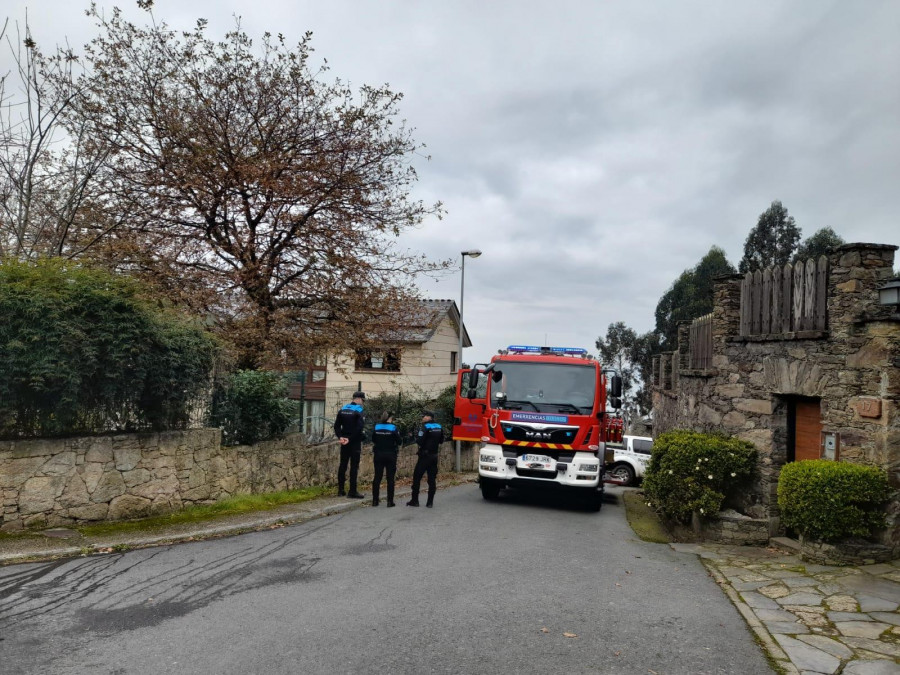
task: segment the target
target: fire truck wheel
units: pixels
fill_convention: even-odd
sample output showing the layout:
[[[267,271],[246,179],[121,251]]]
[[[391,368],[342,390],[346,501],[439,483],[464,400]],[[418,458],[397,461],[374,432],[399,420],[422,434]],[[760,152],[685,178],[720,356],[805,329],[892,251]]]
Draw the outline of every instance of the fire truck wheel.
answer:
[[[586,509],[591,512],[599,512],[601,508],[602,504],[602,494],[598,491],[592,491],[590,496],[586,498],[585,503]]]
[[[628,486],[633,484],[635,479],[635,471],[631,466],[625,463],[617,463],[612,466],[608,472],[608,476],[622,482],[622,485]]]
[[[480,481],[480,485],[483,498],[486,500],[492,501],[497,499],[501,490],[502,486],[490,480],[482,478]]]

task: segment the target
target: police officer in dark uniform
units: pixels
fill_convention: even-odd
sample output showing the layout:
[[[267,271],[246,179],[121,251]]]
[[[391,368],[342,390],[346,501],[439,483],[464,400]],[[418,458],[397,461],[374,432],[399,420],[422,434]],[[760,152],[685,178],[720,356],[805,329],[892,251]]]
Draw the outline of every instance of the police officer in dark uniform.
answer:
[[[350,488],[348,497],[360,499],[365,496],[357,491],[357,480],[364,426],[365,422],[362,405],[366,395],[362,392],[354,392],[351,403],[344,405],[338,413],[334,425],[334,432],[341,444],[338,474],[338,496],[345,496],[344,488],[347,465],[351,465],[349,478]]]
[[[418,460],[414,470],[411,500],[407,502],[407,506],[419,507],[418,495],[422,477],[426,472],[428,477],[428,497],[426,506],[432,508],[436,488],[436,479],[438,467],[438,453],[443,440],[443,431],[441,425],[434,422],[434,414],[430,411],[423,411],[422,426],[417,436],[418,452]]]
[[[393,413],[386,411],[382,413],[381,422],[375,425],[372,437],[373,444],[374,466],[373,494],[372,505],[379,506],[379,499],[380,485],[385,471],[387,475],[387,507],[394,507],[394,492],[398,453],[402,440],[399,432],[393,421]]]

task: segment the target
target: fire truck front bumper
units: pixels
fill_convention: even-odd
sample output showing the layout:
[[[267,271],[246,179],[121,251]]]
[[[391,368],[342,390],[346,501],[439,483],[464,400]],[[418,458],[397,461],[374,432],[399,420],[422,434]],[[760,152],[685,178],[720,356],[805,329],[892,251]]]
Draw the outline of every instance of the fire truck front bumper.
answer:
[[[479,476],[511,486],[518,486],[543,484],[547,487],[574,488],[597,488],[602,486],[601,479],[601,462],[595,454],[588,452],[576,452],[570,461],[560,461],[548,455],[542,454],[540,448],[516,448],[516,456],[510,456],[509,447],[505,457],[502,446],[489,444],[481,448],[479,454]]]

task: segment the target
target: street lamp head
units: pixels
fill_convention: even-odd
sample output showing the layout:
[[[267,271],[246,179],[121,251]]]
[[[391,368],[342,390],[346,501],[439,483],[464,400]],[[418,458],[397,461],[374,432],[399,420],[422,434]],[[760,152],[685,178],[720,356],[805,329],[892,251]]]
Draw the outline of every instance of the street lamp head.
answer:
[[[463,257],[468,256],[472,258],[476,258],[482,255],[482,251],[475,249],[467,251],[462,251],[461,254]]]

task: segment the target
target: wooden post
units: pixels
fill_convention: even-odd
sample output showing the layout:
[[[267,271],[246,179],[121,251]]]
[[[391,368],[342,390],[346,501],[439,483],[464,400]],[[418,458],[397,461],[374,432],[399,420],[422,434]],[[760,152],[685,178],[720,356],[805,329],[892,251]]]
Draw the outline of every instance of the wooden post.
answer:
[[[752,273],[747,272],[744,277],[741,283],[740,312],[740,336],[750,336],[752,323],[751,316],[752,316],[751,297],[750,289],[752,281]]]
[[[811,258],[806,261],[805,266],[804,293],[803,330],[812,330],[815,326],[816,279],[816,265],[815,260]]]
[[[751,334],[756,335],[761,334],[761,310],[762,288],[762,272],[758,270],[753,273],[751,288],[752,308],[752,321]]]
[[[823,255],[818,258],[816,275],[815,314],[815,330],[827,330],[827,295],[828,273],[828,257]]]
[[[782,325],[782,309],[783,305],[782,284],[782,268],[776,266],[772,268],[772,296],[771,319],[771,331],[774,335],[783,332]]]
[[[782,307],[781,332],[786,333],[792,331],[792,324],[791,320],[792,312],[792,298],[793,268],[791,264],[787,262],[782,271]]]
[[[794,269],[793,280],[793,300],[791,328],[794,332],[802,330],[803,301],[804,299],[804,265],[799,261]]]

